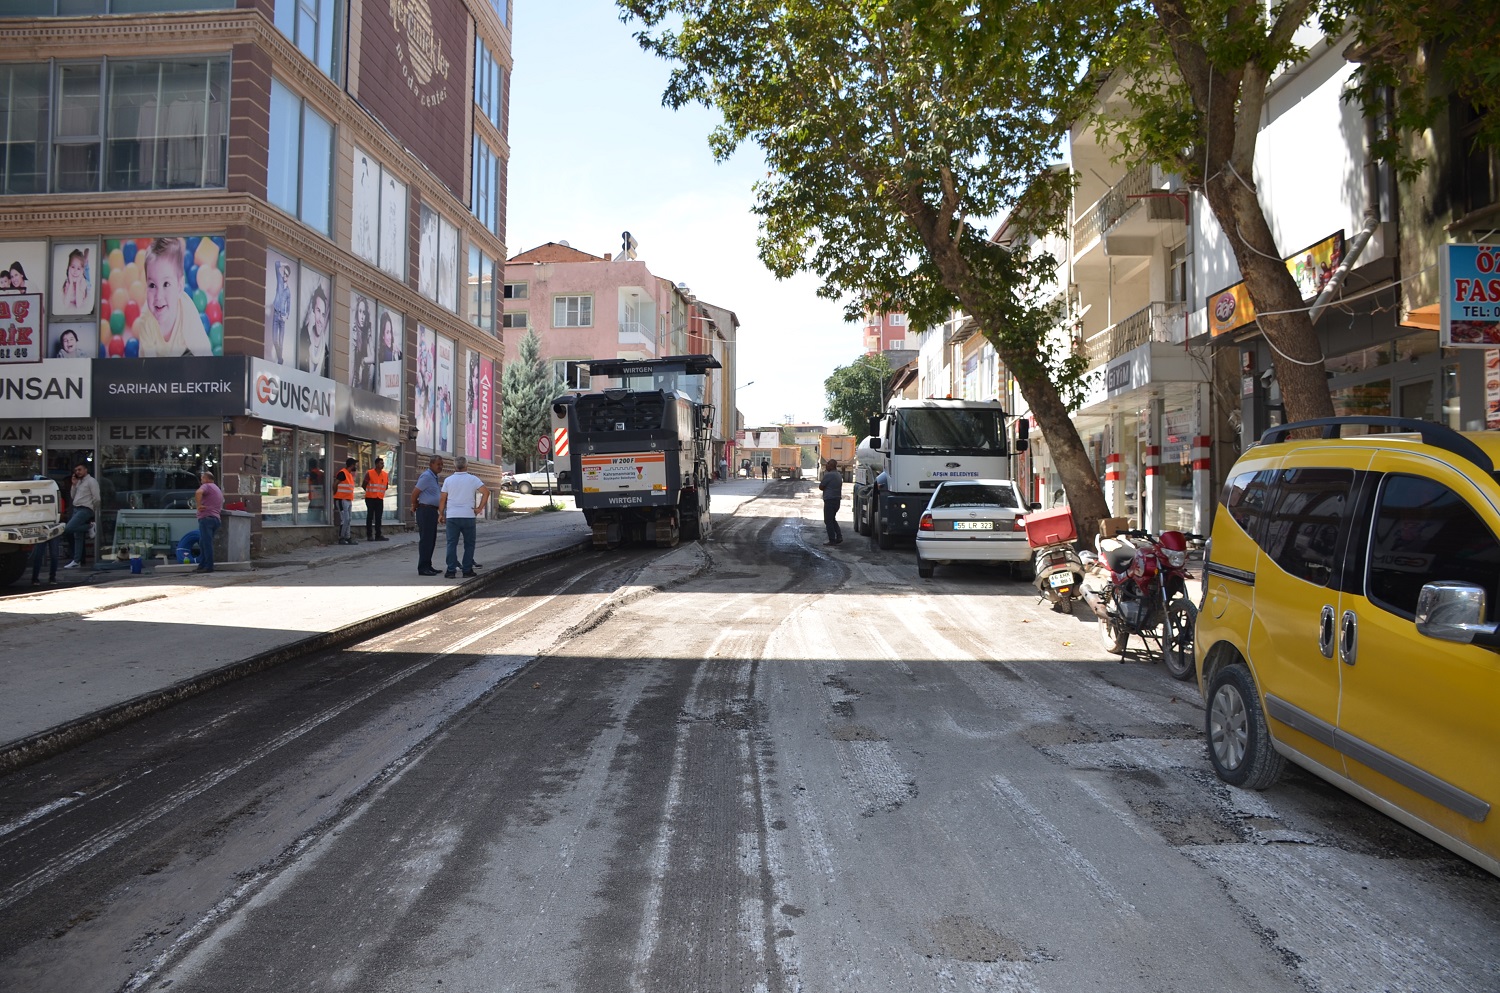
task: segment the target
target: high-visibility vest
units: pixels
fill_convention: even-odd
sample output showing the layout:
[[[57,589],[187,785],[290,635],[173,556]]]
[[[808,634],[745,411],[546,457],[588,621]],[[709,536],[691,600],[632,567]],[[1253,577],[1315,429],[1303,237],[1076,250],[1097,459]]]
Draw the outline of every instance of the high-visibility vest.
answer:
[[[346,467],[340,469],[336,474],[335,500],[353,501],[354,481],[353,473]]]
[[[382,499],[388,487],[389,474],[383,470],[370,469],[365,473],[364,482],[365,498],[370,499]]]

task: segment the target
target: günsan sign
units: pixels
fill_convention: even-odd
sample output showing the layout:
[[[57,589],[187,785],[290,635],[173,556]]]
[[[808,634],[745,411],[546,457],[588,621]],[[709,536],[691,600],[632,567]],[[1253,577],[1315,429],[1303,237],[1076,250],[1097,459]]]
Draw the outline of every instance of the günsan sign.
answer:
[[[332,431],[335,425],[335,381],[290,367],[251,358],[247,407],[246,412],[268,422]]]
[[[91,415],[92,381],[92,361],[72,359],[45,359],[40,362],[24,366],[0,366],[0,418],[87,417]]]

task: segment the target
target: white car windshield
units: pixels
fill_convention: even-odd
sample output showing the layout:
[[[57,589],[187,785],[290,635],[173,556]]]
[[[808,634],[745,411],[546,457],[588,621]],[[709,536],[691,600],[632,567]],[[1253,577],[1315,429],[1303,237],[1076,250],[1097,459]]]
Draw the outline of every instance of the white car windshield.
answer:
[[[945,484],[935,493],[932,502],[932,508],[977,507],[996,507],[1006,509],[1019,509],[1019,502],[1015,490],[1009,486],[964,483],[962,484]]]

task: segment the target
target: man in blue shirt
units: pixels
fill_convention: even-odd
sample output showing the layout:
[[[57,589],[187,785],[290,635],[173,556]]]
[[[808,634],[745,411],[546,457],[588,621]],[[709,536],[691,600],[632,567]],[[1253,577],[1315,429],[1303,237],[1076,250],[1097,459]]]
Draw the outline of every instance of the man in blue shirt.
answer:
[[[440,573],[431,565],[437,536],[438,512],[442,488],[440,479],[443,463],[441,456],[432,456],[429,460],[429,468],[419,476],[412,491],[412,509],[417,522],[419,533],[418,573],[424,576],[435,576]]]

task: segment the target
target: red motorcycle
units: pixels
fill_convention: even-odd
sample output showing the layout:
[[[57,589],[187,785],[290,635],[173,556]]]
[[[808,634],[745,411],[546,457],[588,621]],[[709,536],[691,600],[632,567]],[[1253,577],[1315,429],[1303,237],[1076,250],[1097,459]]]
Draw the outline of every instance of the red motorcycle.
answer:
[[[1195,675],[1194,638],[1197,610],[1188,593],[1186,566],[1189,540],[1202,541],[1201,536],[1169,530],[1155,536],[1143,530],[1131,530],[1114,537],[1099,537],[1096,541],[1097,555],[1089,555],[1085,563],[1094,582],[1085,584],[1084,599],[1098,617],[1101,640],[1106,651],[1123,656],[1131,634],[1140,636],[1150,652],[1153,643],[1170,675],[1182,681]]]

